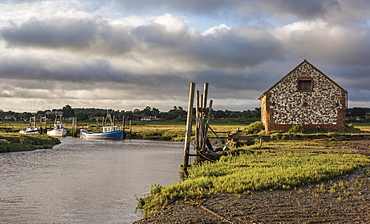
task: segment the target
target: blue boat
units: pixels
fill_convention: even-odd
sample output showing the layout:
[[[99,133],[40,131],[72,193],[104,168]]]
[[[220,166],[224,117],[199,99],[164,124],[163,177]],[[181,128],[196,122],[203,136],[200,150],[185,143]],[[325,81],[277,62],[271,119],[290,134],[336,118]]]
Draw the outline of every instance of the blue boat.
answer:
[[[103,132],[101,133],[90,132],[83,129],[80,130],[80,138],[89,139],[123,139],[124,137],[124,131],[123,127],[119,127],[114,125],[114,116],[113,119],[109,113],[107,113],[107,115],[106,120],[110,120],[111,124],[110,126],[103,126]]]
[[[104,126],[103,128],[103,132],[101,133],[89,132],[83,129],[80,130],[80,138],[89,139],[123,139],[124,135],[124,132],[120,127],[116,126]]]

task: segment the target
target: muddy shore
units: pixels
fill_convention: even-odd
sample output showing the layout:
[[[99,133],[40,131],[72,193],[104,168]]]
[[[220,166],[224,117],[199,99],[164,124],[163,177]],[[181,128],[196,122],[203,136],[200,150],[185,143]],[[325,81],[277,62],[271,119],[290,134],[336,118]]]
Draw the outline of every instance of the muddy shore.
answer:
[[[356,171],[351,175],[340,177],[334,180],[329,181],[310,186],[305,186],[290,190],[258,191],[247,194],[225,194],[207,195],[200,199],[193,199],[186,201],[180,201],[168,206],[163,210],[149,215],[140,220],[135,222],[136,224],[151,223],[231,223],[370,223],[370,166]],[[333,150],[338,151],[364,154],[370,156],[370,142],[366,140],[364,141],[350,141],[348,148]]]

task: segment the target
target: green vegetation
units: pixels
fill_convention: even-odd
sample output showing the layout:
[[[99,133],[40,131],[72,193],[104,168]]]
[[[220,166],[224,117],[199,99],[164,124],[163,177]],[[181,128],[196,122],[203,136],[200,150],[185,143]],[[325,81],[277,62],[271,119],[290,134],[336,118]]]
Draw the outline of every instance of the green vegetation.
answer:
[[[251,145],[244,145],[238,148],[240,149],[245,150],[298,150],[302,149],[309,150],[320,150],[324,149],[328,150],[333,149],[341,149],[350,147],[348,141],[341,141],[337,139],[333,138],[325,138],[323,139],[315,139],[309,140],[305,139],[297,140],[288,140],[290,139],[282,140],[277,140],[262,142],[262,146],[258,141]]]
[[[38,149],[47,148],[51,148],[55,145],[60,143],[60,142],[57,138],[53,138],[49,136],[45,135],[29,135],[10,133],[2,133],[0,136],[0,153],[9,152],[29,151]]]
[[[33,116],[40,117],[46,116],[49,119],[53,121],[56,113],[63,114],[63,117],[76,117],[80,121],[95,121],[95,119],[101,119],[101,117],[105,117],[107,112],[121,121],[124,116],[126,120],[136,121],[140,121],[144,118],[147,118],[146,122],[179,121],[185,123],[186,119],[187,113],[181,106],[175,106],[167,112],[161,111],[156,108],[147,106],[143,109],[135,109],[131,111],[93,108],[72,108],[69,104],[60,109],[56,109],[41,111],[34,113],[27,112],[19,113],[11,111],[2,111],[0,108],[0,120],[7,118],[9,120],[15,121],[16,120],[26,120]],[[236,111],[224,110],[226,111],[218,110],[213,111],[213,119],[215,123],[224,124],[251,123],[260,119],[260,108],[256,108],[253,110]],[[195,114],[195,108],[192,113]]]
[[[253,123],[252,123],[249,125],[244,129],[243,128],[243,133],[248,134],[257,134],[264,130],[264,127],[262,121],[257,121]]]
[[[312,184],[350,173],[356,169],[365,166],[370,165],[370,159],[365,156],[354,154],[349,154],[325,152],[263,152],[241,151],[239,156],[225,156],[215,163],[206,162],[198,166],[192,166],[189,170],[189,177],[184,181],[165,187],[156,185],[153,188],[150,196],[138,200],[138,205],[144,209],[144,213],[146,214],[156,211],[177,200],[186,199],[190,197],[202,197],[203,194],[224,193],[229,193],[242,194],[257,190],[290,189],[299,186]]]

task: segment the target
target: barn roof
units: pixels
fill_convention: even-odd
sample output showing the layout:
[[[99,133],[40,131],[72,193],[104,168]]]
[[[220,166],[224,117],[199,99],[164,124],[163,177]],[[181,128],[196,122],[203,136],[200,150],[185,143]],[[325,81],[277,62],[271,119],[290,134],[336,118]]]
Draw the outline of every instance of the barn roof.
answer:
[[[341,89],[346,93],[348,92],[338,84],[332,80],[332,79],[327,76],[317,68],[306,60],[305,58],[302,62],[293,69],[287,74],[283,77],[271,87],[261,95],[258,99],[260,99],[272,89],[276,86],[284,79],[288,76],[305,63],[306,63],[313,67],[313,69],[317,70],[319,73],[325,77],[330,81]]]

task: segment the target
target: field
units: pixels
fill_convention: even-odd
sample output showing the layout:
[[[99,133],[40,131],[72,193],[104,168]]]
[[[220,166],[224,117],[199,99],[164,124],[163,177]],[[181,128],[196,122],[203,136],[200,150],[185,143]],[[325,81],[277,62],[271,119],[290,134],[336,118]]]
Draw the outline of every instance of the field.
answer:
[[[189,179],[177,184],[164,187],[153,184],[151,194],[147,197],[139,200],[139,204],[143,205],[147,213],[157,211],[146,216],[135,223],[370,223],[370,217],[370,154],[370,140],[354,141],[321,141],[309,141],[275,141],[268,144],[269,149],[241,150],[242,156],[228,156],[215,163],[208,163],[203,166],[192,166]]]

